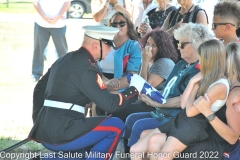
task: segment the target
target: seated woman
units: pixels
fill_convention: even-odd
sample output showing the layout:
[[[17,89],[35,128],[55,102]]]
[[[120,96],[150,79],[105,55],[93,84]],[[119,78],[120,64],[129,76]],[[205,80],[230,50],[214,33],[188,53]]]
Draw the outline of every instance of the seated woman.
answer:
[[[106,74],[107,72],[107,78],[105,77],[103,78],[104,82],[109,90],[115,92],[121,91],[130,85],[128,83],[125,75],[128,73],[132,73],[135,74],[139,71],[141,63],[141,53],[140,46],[138,42],[138,37],[137,33],[134,29],[133,24],[130,19],[127,15],[121,12],[116,12],[109,21],[109,26],[113,27],[117,27],[120,31],[115,35],[114,40],[114,42],[116,47],[112,48],[110,52],[107,56],[106,59],[99,62],[99,67],[102,72]],[[98,109],[97,108],[97,113],[98,115],[105,114]],[[109,77],[109,73],[110,74],[114,75]],[[93,113],[95,107],[93,105]]]
[[[226,53],[224,45],[220,41],[216,40],[210,40],[203,43],[199,46],[198,51],[200,57],[200,73],[193,77],[190,81],[182,97],[181,103],[181,107],[184,108],[179,114],[170,121],[160,126],[157,129],[145,131],[139,141],[131,147],[131,152],[136,153],[140,152],[157,153],[168,153],[168,157],[164,157],[159,154],[159,157],[150,155],[150,159],[173,159],[178,154],[175,154],[181,152],[187,147],[194,143],[205,140],[209,137],[207,131],[209,125],[207,120],[198,110],[194,105],[195,99],[207,93],[210,99],[210,108],[213,114],[220,109],[226,102],[229,90],[229,84],[225,76],[226,64]],[[210,116],[206,118],[210,120]]]
[[[177,57],[176,50],[172,47],[171,43],[169,46],[169,41],[171,41],[171,39],[167,32],[164,31],[159,29],[156,29],[146,34],[139,42],[143,47],[142,52],[142,63],[140,72],[140,76],[144,78],[149,83],[154,87],[159,90],[162,90],[163,85],[165,81],[168,77],[172,70],[177,60]]]
[[[177,60],[177,54],[175,49],[172,43],[171,36],[166,32],[159,29],[156,29],[146,34],[139,42],[141,44],[142,48],[142,63],[140,73],[139,73],[141,77],[142,77],[149,83],[154,87],[159,90],[162,90],[164,84],[166,80],[172,71],[174,67]],[[121,111],[112,113],[112,116],[118,117],[124,121],[125,121],[126,117],[130,115],[132,113],[134,113],[130,110],[127,108]],[[139,111],[136,107],[135,110],[139,112],[144,112],[139,107]],[[141,101],[136,101],[135,105],[142,103]]]
[[[133,25],[129,17],[125,14],[121,12],[116,12],[109,21],[109,26],[113,27],[117,27],[120,31],[115,35],[114,40],[114,42],[116,47],[113,48],[113,52],[108,55],[113,54],[112,59],[108,59],[108,62],[104,61],[100,61],[100,68],[103,69],[103,65],[111,65],[108,63],[113,63],[114,69],[113,67],[114,79],[106,80],[105,78],[105,82],[109,90],[115,91],[128,87],[128,83],[125,76],[128,73],[133,73],[133,74],[137,73],[140,67],[141,63],[141,53],[139,44],[137,41],[138,37],[136,31],[134,31]]]

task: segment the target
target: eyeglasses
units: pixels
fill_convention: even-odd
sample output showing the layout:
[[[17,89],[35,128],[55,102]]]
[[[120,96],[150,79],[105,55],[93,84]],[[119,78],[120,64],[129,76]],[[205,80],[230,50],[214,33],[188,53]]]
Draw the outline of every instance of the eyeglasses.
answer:
[[[182,49],[184,49],[185,45],[190,43],[192,42],[181,42],[177,43],[178,47]]]
[[[124,27],[126,23],[126,21],[122,21],[120,22],[115,22],[111,23],[112,28],[113,27],[117,27],[119,24],[120,27]]]
[[[235,26],[234,24],[230,23],[212,23],[212,29],[217,29],[215,28],[219,25],[223,25],[230,24],[230,25]]]

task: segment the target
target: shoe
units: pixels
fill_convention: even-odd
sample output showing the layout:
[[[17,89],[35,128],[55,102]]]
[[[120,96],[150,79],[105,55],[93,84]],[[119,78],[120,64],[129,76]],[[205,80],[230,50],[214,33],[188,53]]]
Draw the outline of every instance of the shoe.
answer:
[[[31,78],[33,82],[37,82],[40,78],[40,76],[36,76],[32,75]]]

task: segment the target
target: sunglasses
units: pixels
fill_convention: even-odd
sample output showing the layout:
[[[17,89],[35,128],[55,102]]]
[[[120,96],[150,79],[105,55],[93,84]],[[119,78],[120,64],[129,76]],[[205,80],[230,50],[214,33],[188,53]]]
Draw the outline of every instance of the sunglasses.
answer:
[[[192,42],[181,42],[177,43],[178,47],[182,49],[184,49],[185,45],[190,43]]]
[[[215,28],[219,25],[223,25],[230,24],[230,25],[235,26],[234,24],[230,23],[212,23],[212,29],[217,29]]]
[[[119,24],[120,27],[124,27],[126,23],[126,21],[122,21],[120,22],[115,22],[111,23],[112,28],[113,27],[117,27]]]

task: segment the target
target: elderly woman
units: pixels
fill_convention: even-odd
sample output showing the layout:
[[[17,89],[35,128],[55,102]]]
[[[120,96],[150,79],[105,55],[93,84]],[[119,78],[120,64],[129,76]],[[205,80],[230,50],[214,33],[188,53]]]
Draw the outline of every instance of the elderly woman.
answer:
[[[162,27],[163,30],[168,32],[169,34],[173,34],[173,31],[177,29],[183,25],[183,23],[190,23],[188,22],[196,23],[200,23],[208,27],[208,18],[206,12],[197,5],[196,6],[193,2],[193,0],[177,0],[180,5],[180,8],[171,12],[166,19]],[[177,49],[177,44],[178,42],[175,38],[174,40],[174,44]],[[181,59],[179,54],[179,60]]]
[[[214,94],[208,93],[203,95],[197,98],[194,102],[194,107],[198,112],[203,113],[199,116],[203,116],[210,127],[211,128],[203,130],[202,125],[198,126],[192,126],[190,132],[186,131],[186,127],[178,129],[178,131],[173,137],[169,136],[166,142],[169,145],[160,146],[165,142],[166,138],[163,133],[159,133],[158,129],[154,130],[155,134],[149,138],[148,145],[150,150],[156,153],[160,153],[175,151],[175,157],[182,157],[188,159],[184,155],[188,154],[192,154],[192,159],[215,159],[222,160],[223,152],[227,145],[226,141],[230,144],[236,144],[240,134],[240,77],[239,73],[240,63],[240,43],[231,43],[226,46],[227,52],[227,68],[228,78],[231,83],[231,90],[229,94],[227,99],[226,106],[222,107],[216,114],[212,108],[213,99],[210,97]],[[206,51],[206,47],[209,48],[212,52],[216,53],[217,46],[205,44],[205,48],[201,48]],[[187,148],[183,142],[189,141],[193,136],[199,140],[192,143]],[[159,129],[166,130],[168,124],[161,125]],[[193,133],[194,129],[198,129],[201,133]],[[182,135],[183,132],[188,133],[192,133],[187,136]],[[202,138],[205,134],[207,136],[203,141]],[[169,125],[173,128],[178,125]],[[184,153],[180,153],[183,149],[183,148],[186,148],[183,152]],[[184,141],[180,141],[177,139],[185,139]],[[212,58],[208,56],[207,61]],[[222,56],[217,59],[222,60]],[[238,159],[239,157],[231,158],[233,159]],[[225,52],[224,46],[222,50]],[[213,61],[217,61],[214,58]],[[218,68],[222,68],[220,65]],[[168,154],[173,156],[174,154]],[[213,69],[215,68],[213,65]],[[201,63],[202,66],[202,60]]]
[[[177,63],[165,83],[162,91],[162,95],[166,98],[167,102],[163,104],[158,103],[152,100],[146,95],[141,95],[141,100],[150,108],[157,107],[151,112],[146,112],[140,116],[132,114],[127,119],[125,123],[126,124],[125,135],[126,139],[130,134],[130,140],[128,145],[131,146],[136,143],[139,138],[142,131],[149,129],[153,129],[167,122],[175,116],[181,111],[181,97],[188,84],[189,80],[199,72],[198,65],[198,56],[197,49],[201,43],[214,37],[212,35],[206,27],[201,24],[188,23],[174,32],[174,36],[180,41],[178,49],[180,50],[181,54],[182,60]],[[135,106],[136,108],[140,108],[144,106]]]

